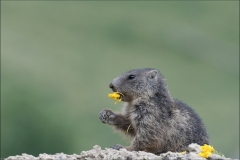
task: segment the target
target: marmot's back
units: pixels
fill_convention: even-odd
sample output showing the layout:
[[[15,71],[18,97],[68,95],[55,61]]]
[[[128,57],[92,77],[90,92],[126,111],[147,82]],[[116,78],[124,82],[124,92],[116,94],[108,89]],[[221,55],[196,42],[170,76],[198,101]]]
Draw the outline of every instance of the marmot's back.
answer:
[[[156,69],[145,68],[147,69],[138,69],[129,71],[117,77],[110,83],[110,87],[113,91],[122,93],[121,99],[127,103],[122,114],[115,113],[110,110],[103,110],[100,114],[100,118],[103,123],[107,123],[114,126],[117,129],[122,131],[126,134],[133,137],[132,145],[126,148],[131,151],[133,150],[137,151],[140,150],[155,153],[161,153],[169,151],[173,151],[178,152],[186,150],[188,145],[192,143],[197,143],[201,145],[209,143],[207,132],[201,120],[193,110],[185,104],[172,98],[166,84],[164,77]],[[117,149],[122,147],[119,145],[111,147]]]

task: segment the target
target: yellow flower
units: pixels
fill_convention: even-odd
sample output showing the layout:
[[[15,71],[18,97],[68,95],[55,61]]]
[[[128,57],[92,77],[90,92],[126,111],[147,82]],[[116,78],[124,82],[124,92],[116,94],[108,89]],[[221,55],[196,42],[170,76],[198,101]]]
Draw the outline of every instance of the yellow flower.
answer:
[[[202,146],[200,146],[200,149],[202,152],[198,154],[198,155],[202,157],[207,158],[214,152],[214,148],[212,146],[205,144]]]
[[[118,101],[119,103],[122,99],[122,96],[124,96],[122,93],[118,92],[113,92],[112,94],[108,94],[108,98],[109,97],[116,101],[115,105]]]
[[[179,153],[181,154],[185,154],[187,152],[185,151],[181,152]]]

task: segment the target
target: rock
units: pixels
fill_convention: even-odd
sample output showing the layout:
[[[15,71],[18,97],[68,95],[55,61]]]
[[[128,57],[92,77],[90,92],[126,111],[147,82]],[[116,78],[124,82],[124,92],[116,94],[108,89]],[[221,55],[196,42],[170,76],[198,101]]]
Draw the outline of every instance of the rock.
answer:
[[[208,158],[208,160],[232,160],[230,158],[226,158],[216,154],[211,154]]]
[[[62,153],[57,153],[53,155],[47,154],[45,153],[41,154],[37,157],[23,153],[21,156],[17,155],[18,156],[11,156],[5,159],[8,160],[60,160],[87,160],[98,159],[102,159],[131,160],[153,159],[164,160],[187,160],[191,159],[196,160],[206,160],[205,158],[198,156],[198,153],[200,153],[200,146],[196,144],[190,144],[187,152],[183,153],[171,152],[169,150],[169,152],[158,155],[153,154],[142,151],[134,151],[132,152],[128,151],[124,148],[123,148],[119,150],[115,150],[111,148],[107,148],[103,151],[100,146],[96,145],[94,146],[92,150],[86,151],[82,151],[79,156],[78,154],[69,155]],[[208,157],[208,160],[230,160],[230,158],[226,158],[216,154],[213,154]]]

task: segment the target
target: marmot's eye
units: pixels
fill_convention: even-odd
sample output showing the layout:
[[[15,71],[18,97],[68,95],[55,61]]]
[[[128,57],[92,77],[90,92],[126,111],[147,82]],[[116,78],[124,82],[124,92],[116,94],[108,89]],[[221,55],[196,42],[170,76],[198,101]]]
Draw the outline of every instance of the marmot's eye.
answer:
[[[131,75],[127,78],[130,79],[134,79],[136,77],[133,75]]]

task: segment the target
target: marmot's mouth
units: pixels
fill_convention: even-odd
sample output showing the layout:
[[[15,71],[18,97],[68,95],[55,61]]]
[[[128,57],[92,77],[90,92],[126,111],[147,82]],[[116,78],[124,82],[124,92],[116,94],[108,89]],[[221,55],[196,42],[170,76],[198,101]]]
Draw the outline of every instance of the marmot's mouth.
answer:
[[[119,97],[121,100],[121,102],[124,95],[122,94],[123,93],[117,92],[121,94],[118,94],[121,96]]]
[[[115,104],[118,102],[122,101],[122,97],[124,96],[122,93],[118,92],[114,92],[110,94],[108,94],[109,99],[110,98],[111,98],[117,102]]]
[[[112,90],[113,92],[117,92],[117,91],[113,86]]]
[[[119,93],[120,97],[118,98],[122,99],[124,95],[121,91],[117,90],[114,86],[112,89],[113,92]]]

